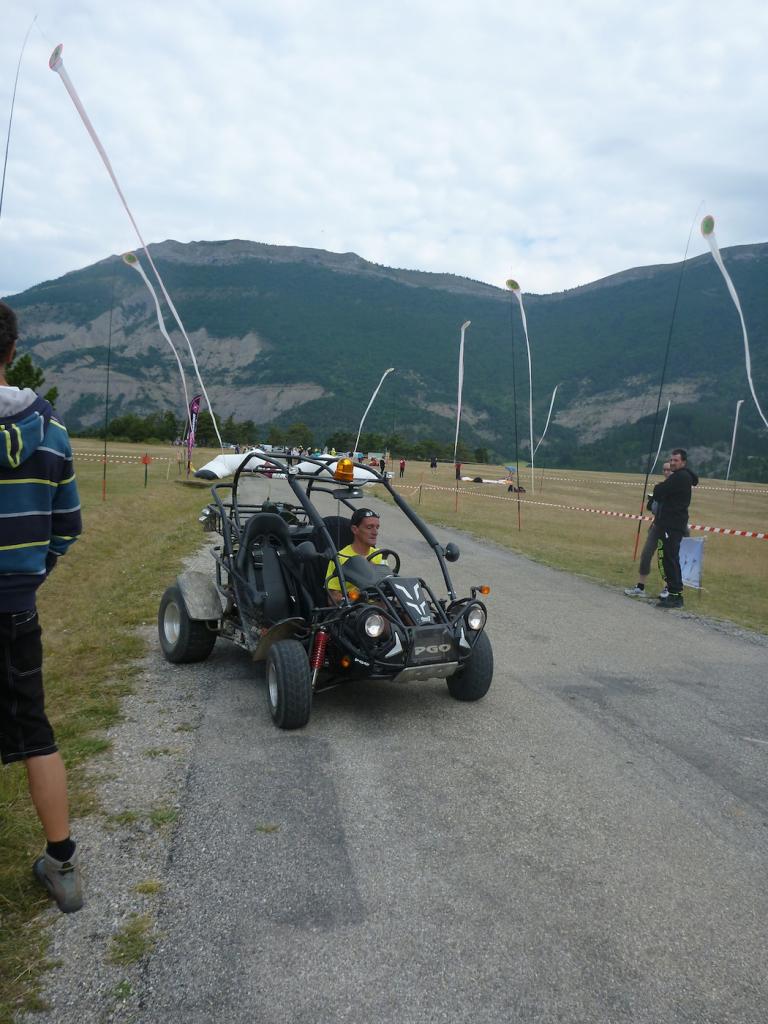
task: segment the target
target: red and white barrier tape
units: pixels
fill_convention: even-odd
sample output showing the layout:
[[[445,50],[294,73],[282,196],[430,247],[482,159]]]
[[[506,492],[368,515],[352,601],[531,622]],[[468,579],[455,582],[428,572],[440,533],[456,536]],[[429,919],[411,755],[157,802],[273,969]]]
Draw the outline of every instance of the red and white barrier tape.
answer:
[[[522,504],[593,513],[611,517],[652,522],[653,516],[620,512],[582,506],[563,505],[554,503],[535,501],[521,496]],[[689,524],[689,529],[721,535],[736,536],[757,539],[768,539],[768,532],[763,532],[740,530],[696,524]],[[515,498],[470,491],[459,489],[458,493],[465,497],[473,497],[514,503],[519,499]],[[418,485],[408,490],[435,490],[456,493],[456,489],[437,485]]]
[[[73,456],[76,463],[80,461],[103,461],[104,457],[103,453],[79,452],[73,449]],[[127,455],[127,454],[116,456],[107,454],[107,462],[125,462],[129,463],[140,462],[143,456],[141,455]],[[151,455],[152,462],[167,461],[175,462],[179,461],[184,462],[187,460],[179,460],[165,456],[159,456]]]

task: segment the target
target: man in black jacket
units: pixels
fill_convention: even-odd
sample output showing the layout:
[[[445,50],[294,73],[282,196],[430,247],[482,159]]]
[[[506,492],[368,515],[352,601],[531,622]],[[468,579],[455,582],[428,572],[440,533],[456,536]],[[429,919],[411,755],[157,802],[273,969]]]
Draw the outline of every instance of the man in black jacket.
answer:
[[[688,525],[688,512],[691,499],[692,487],[698,485],[698,476],[687,467],[687,452],[679,448],[672,451],[669,461],[672,472],[669,477],[654,488],[653,499],[660,505],[655,522],[661,538],[664,575],[667,583],[668,597],[658,602],[658,608],[683,608],[683,587],[679,556],[680,544]]]

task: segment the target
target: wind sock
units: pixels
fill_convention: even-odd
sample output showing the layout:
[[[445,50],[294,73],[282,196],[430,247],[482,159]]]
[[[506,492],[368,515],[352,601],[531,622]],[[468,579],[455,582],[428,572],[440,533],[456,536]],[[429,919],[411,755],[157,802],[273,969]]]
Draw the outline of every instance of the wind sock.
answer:
[[[526,343],[529,375],[529,424],[530,440],[531,462],[531,491],[535,494],[534,467],[534,457],[535,451],[533,441],[533,420],[532,397],[532,374],[531,353],[526,318],[520,286],[515,280],[510,279],[506,282],[507,286],[512,292],[519,303],[524,333]]]
[[[154,301],[159,329],[174,354],[178,367],[185,399],[185,414],[187,415],[188,423],[191,427],[189,407],[190,403],[184,371],[178,352],[171,339],[166,329],[157,295],[151,283],[147,277],[136,255],[132,251],[122,255],[123,262],[137,271],[147,287]]]
[[[357,451],[358,445],[364,422],[371,407],[385,379],[390,373],[394,372],[394,367],[387,369],[383,374],[378,385],[374,391],[368,404],[361,420],[354,446],[353,457]]]
[[[701,222],[701,231],[711,250],[715,261],[723,276],[732,299],[736,307],[742,327],[745,356],[746,372],[751,394],[758,412],[766,427],[768,428],[768,420],[762,410],[755,392],[751,371],[751,361],[747,331],[744,318],[738,296],[732,281],[724,265],[717,241],[714,232],[714,218],[710,215],[706,215]]]
[[[559,384],[555,386],[552,395],[550,405],[544,430],[534,450],[534,455],[544,439],[549,425],[551,416],[556,394],[559,387]]]
[[[457,417],[454,450],[454,465],[457,460],[457,450],[461,415],[464,369],[464,353],[465,333],[467,329],[471,324],[471,321],[465,321],[461,327],[459,357],[458,380]]]
[[[727,470],[725,481],[728,481],[730,473],[734,451],[740,408],[744,401],[743,399],[737,401],[735,415],[731,448]]]
[[[68,93],[105,166],[153,271],[167,304],[188,346],[198,382],[208,406],[219,443],[223,449],[223,445],[209,397],[200,373],[194,350],[183,324],[157,269],[116,177],[108,157],[100,140],[65,69],[62,58],[63,44],[59,44],[54,50],[49,60],[49,67],[58,74]]]
[[[663,424],[659,441],[659,445],[652,465],[649,471],[648,476],[652,475],[660,454],[667,425],[671,404],[669,400]]]

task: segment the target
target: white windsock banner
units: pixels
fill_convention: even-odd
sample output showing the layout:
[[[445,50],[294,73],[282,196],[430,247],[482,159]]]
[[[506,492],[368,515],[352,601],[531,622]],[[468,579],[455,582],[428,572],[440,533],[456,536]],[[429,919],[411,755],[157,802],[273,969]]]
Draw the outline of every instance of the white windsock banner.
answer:
[[[758,412],[766,427],[768,428],[768,420],[763,412],[756,395],[752,379],[751,364],[748,336],[744,318],[737,292],[723,262],[714,231],[714,218],[708,214],[701,222],[701,231],[723,276],[732,299],[736,307],[742,328],[745,357],[746,372],[751,394]]]
[[[465,321],[462,325],[461,330],[460,341],[458,375],[457,415],[454,450],[454,463],[456,463],[462,404],[463,383],[464,375],[464,353],[465,335],[467,328],[471,325],[471,321]]]
[[[545,438],[550,421],[554,403],[556,395],[559,385],[556,385],[553,391],[544,430],[534,450],[534,455]]]
[[[365,420],[369,411],[372,406],[379,391],[385,379],[390,373],[394,372],[394,367],[387,369],[383,374],[379,382],[372,395],[361,420],[358,431],[353,452],[353,457],[357,450],[360,437]]]
[[[732,461],[734,452],[740,408],[744,402],[743,398],[737,401],[736,406],[730,453],[726,475],[726,480],[729,480]]]
[[[206,400],[220,446],[224,447],[222,441],[209,397],[201,377],[196,357],[191,343],[177,311],[167,291],[120,186],[105,150],[86,112],[77,92],[66,71],[62,58],[63,44],[59,44],[54,50],[49,60],[49,67],[58,74],[97,150],[113,183],[156,278],[170,310],[188,346],[198,382]]]
[[[189,408],[190,402],[183,367],[178,352],[171,339],[166,329],[155,289],[147,277],[138,259],[134,253],[130,252],[124,254],[122,258],[124,263],[136,270],[144,282],[150,293],[154,302],[159,330],[167,342],[174,354],[178,367],[185,399],[185,415],[190,428],[192,426]]]

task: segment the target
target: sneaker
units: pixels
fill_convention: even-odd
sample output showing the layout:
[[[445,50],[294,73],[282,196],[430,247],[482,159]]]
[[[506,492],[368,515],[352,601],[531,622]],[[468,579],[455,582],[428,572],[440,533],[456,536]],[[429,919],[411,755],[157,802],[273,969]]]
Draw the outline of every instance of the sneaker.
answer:
[[[78,855],[76,850],[71,859],[62,863],[45,852],[33,863],[33,873],[40,884],[44,887],[63,913],[77,912],[83,905],[81,885],[81,874]]]
[[[684,608],[684,602],[682,594],[669,594],[666,598],[657,602],[657,607],[668,609],[675,608]]]
[[[658,598],[660,600],[666,600],[669,596],[669,592],[666,585],[663,590],[659,593]]]
[[[639,587],[636,585],[632,587],[623,589],[626,596],[634,597],[643,596],[647,596],[645,589]]]

